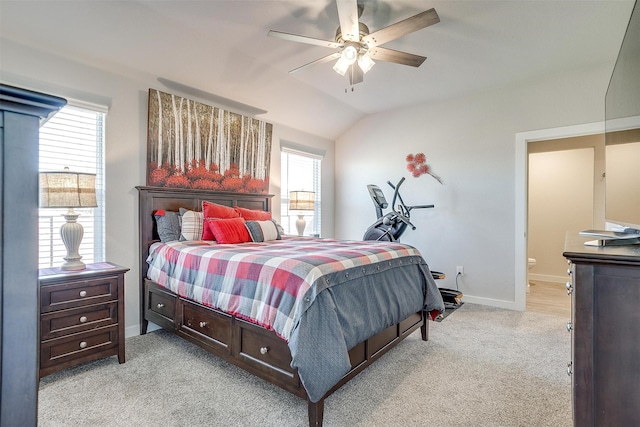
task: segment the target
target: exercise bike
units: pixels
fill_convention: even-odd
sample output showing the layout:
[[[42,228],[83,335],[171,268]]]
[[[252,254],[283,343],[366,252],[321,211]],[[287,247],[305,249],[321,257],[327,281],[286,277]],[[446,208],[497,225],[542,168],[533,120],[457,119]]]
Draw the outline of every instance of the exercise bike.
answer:
[[[395,185],[389,181],[386,182],[394,191],[393,197],[391,205],[391,210],[387,213],[383,215],[383,210],[389,206],[383,192],[377,185],[372,184],[366,185],[375,207],[377,219],[364,233],[363,240],[388,241],[397,242],[409,226],[412,230],[416,230],[416,226],[411,223],[410,218],[412,209],[421,209],[434,208],[434,204],[407,206],[399,192],[401,184],[405,181],[404,177]],[[461,300],[463,294],[457,290],[445,288],[439,288],[448,313],[439,316],[435,321],[441,321],[452,312],[464,304]],[[430,271],[434,280],[444,279],[446,277],[444,273],[436,271]],[[400,201],[396,207],[396,200]]]
[[[395,186],[389,181],[387,181],[388,185],[392,187],[394,191],[391,207],[391,211],[383,215],[383,209],[387,208],[388,204],[382,191],[377,185],[369,184],[367,187],[375,206],[377,219],[365,232],[363,240],[398,241],[409,226],[413,230],[417,229],[410,221],[411,210],[418,209],[433,208],[434,204],[428,205],[423,205],[407,206],[404,202],[399,192],[400,187],[405,180],[404,176]],[[400,201],[396,208],[396,200]]]

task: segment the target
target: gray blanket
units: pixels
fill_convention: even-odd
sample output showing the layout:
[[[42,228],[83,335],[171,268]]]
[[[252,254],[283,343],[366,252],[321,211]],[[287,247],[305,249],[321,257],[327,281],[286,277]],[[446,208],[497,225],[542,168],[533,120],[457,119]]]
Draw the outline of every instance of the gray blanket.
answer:
[[[444,304],[426,263],[421,257],[411,257],[382,262],[361,267],[357,267],[322,277],[309,292],[316,292],[315,299],[305,310],[291,336],[289,344],[293,359],[291,366],[298,369],[299,375],[311,401],[317,403],[351,368],[348,351],[358,343],[403,320],[412,314],[424,309],[428,311],[437,310],[444,313]]]

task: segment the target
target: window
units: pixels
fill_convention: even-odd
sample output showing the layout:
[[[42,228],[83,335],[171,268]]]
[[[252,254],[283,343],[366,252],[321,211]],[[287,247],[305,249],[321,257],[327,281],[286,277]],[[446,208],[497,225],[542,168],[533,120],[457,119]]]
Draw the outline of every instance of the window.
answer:
[[[321,236],[321,156],[284,147],[281,152],[281,217],[282,225],[287,234],[299,234],[296,230],[296,221],[302,213],[307,225],[303,234]],[[289,192],[302,190],[315,192],[315,202],[313,211],[289,211]]]
[[[97,208],[73,209],[80,214],[78,221],[84,228],[84,235],[79,250],[83,263],[90,263],[104,261],[104,217],[105,207],[104,184],[104,125],[106,109],[95,106],[88,107],[78,104],[69,104],[62,109],[40,128],[39,159],[39,168],[41,172],[63,170],[66,166],[72,171],[96,174],[96,190]],[[66,254],[66,250],[60,236],[60,229],[65,221],[63,215],[68,209],[40,208],[39,213],[39,268],[47,268],[61,265]]]

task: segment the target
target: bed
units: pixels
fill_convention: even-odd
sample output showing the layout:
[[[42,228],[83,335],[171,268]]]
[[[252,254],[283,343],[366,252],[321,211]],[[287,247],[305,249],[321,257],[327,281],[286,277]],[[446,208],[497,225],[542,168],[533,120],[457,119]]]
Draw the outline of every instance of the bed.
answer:
[[[154,216],[157,211],[200,210],[203,201],[255,211],[271,212],[271,195],[224,193],[201,190],[137,187],[139,194],[141,293],[141,334],[145,334],[151,322],[186,339],[212,353],[306,400],[310,426],[322,426],[325,399],[410,334],[420,328],[422,340],[428,341],[429,321],[444,311],[444,304],[426,264],[416,249],[402,245],[382,249],[380,242],[344,242],[332,240],[290,237],[262,242],[231,245],[196,241],[160,243]],[[255,295],[269,295],[269,304],[253,298],[246,309],[233,298],[212,301],[212,294],[221,292],[204,288],[215,282],[216,273],[229,289],[264,289]],[[235,261],[235,271],[247,265],[249,259],[271,265],[279,259],[277,268],[285,268],[263,280],[271,283],[256,284],[258,279],[247,284],[247,275],[236,273],[233,279],[219,269]],[[176,267],[170,260],[187,259],[194,265],[206,265],[211,272],[204,274],[191,267]],[[295,301],[282,304],[287,292],[294,296]],[[286,276],[304,277],[304,280],[281,279]],[[287,288],[285,293],[272,293]]]

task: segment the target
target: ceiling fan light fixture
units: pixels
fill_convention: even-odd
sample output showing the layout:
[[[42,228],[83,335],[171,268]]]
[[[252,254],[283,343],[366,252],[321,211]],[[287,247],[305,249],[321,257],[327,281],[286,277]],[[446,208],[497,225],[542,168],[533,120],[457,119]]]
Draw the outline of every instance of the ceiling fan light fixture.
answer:
[[[375,63],[371,58],[369,55],[363,54],[358,59],[358,65],[365,75],[375,64]]]
[[[344,59],[348,64],[349,65],[354,64],[358,57],[358,51],[354,45],[350,44],[348,44],[343,50],[341,54],[341,59]]]
[[[348,69],[351,64],[346,60],[342,57],[340,57],[336,62],[333,68],[337,73],[343,76],[345,75]]]

